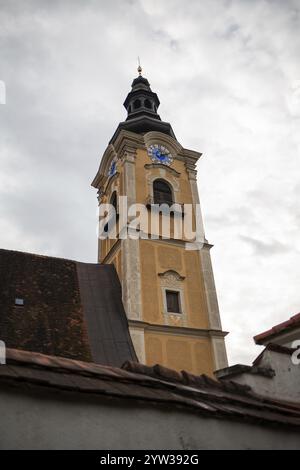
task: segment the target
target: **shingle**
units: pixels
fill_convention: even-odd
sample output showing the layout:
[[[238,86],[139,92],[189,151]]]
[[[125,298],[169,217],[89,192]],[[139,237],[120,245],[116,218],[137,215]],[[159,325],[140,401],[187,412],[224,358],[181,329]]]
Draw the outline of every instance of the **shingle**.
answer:
[[[89,341],[93,358],[95,362],[117,366],[121,366],[126,360],[138,361],[130,338],[127,320],[122,301],[120,283],[115,269],[113,265],[90,264],[84,263],[77,263],[77,269],[82,302],[86,318]]]
[[[7,347],[37,352],[44,354],[100,363],[108,365],[120,366],[127,360],[137,360],[129,333],[127,320],[122,301],[120,283],[113,265],[87,264],[69,260],[7,250],[0,250],[0,323],[1,339],[5,342]],[[15,298],[23,298],[24,306],[15,306]]]

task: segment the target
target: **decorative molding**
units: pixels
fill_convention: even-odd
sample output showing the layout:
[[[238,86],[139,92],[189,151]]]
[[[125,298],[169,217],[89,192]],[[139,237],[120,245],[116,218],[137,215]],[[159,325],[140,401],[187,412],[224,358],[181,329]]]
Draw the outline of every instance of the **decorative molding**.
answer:
[[[169,334],[180,335],[201,337],[210,338],[219,338],[223,339],[228,333],[220,330],[207,329],[203,329],[187,327],[180,327],[173,325],[166,325],[154,324],[142,321],[129,319],[128,322],[129,326],[132,327],[143,329],[146,331],[151,331],[164,334],[168,333]]]
[[[124,305],[128,318],[138,319],[142,319],[142,305],[141,282],[141,276],[140,267],[141,269],[139,242],[140,241],[128,238],[123,240],[121,246],[122,252],[122,295]],[[135,170],[136,156],[136,147],[127,145],[128,138],[123,138],[123,142],[124,144],[122,152],[123,166],[123,188],[124,192],[127,196],[127,202],[129,207],[136,202],[136,174]],[[124,134],[123,130],[120,134]]]
[[[163,277],[170,279],[174,278],[177,281],[182,281],[186,278],[185,277],[180,275],[177,271],[173,270],[167,270],[167,271],[160,273],[158,273],[158,276]]]
[[[99,205],[102,203],[104,195],[105,195],[105,192],[103,187],[100,187],[97,192],[97,196],[98,204]]]
[[[159,169],[163,169],[168,171],[173,176],[178,177],[176,178],[180,177],[180,173],[176,171],[176,170],[169,166],[164,165],[160,163],[152,163],[150,164],[145,164],[144,167],[146,170]]]
[[[149,237],[149,233],[143,232],[145,231],[140,230],[141,234],[141,239],[148,239],[156,243],[160,243],[164,245],[166,245],[166,244],[182,248],[186,247],[187,242],[186,240],[170,238],[170,239],[163,238],[160,234],[158,238],[155,238],[152,239]],[[201,249],[194,250],[196,251],[200,251],[205,247],[209,249],[213,247],[214,246],[206,242],[205,240],[203,244]]]
[[[99,168],[95,177],[92,183],[92,187],[98,188],[106,183],[108,177],[107,175],[110,163],[114,159],[121,159],[123,154],[126,152],[132,153],[136,151],[137,148],[145,148],[143,136],[129,131],[121,130],[117,138],[114,143],[109,144],[104,153],[101,159]]]
[[[197,170],[193,169],[190,169],[186,164],[186,168],[188,175],[188,177],[190,181],[195,181],[197,184]]]
[[[105,185],[109,177],[107,176],[110,163],[114,158],[116,159],[118,158],[117,153],[113,145],[109,144],[104,153],[101,159],[99,168],[95,177],[91,184],[92,184],[93,187],[98,188],[102,185]]]
[[[187,323],[187,314],[185,304],[183,283],[184,277],[177,272],[173,270],[167,270],[166,272],[157,274],[160,278],[161,291],[163,299],[163,312],[164,322],[166,325],[170,325],[185,326]],[[180,307],[180,312],[169,312],[167,308],[166,292],[169,290],[171,290],[179,293]]]
[[[123,166],[124,171],[123,172],[123,187],[124,193],[127,197],[128,207],[137,202],[136,201],[136,174],[135,169],[136,157],[137,153],[135,148],[130,147],[125,150],[122,156]]]
[[[147,148],[151,145],[156,143],[161,144],[165,146],[169,149],[171,153],[174,158],[177,158],[181,152],[182,152],[183,148],[179,143],[179,142],[170,136],[166,134],[160,132],[154,131],[149,131],[151,132],[147,132],[144,136],[144,141]]]
[[[153,184],[156,179],[163,179],[167,181],[171,187],[172,188],[173,202],[177,203],[178,198],[177,193],[178,193],[180,188],[178,180],[176,179],[171,175],[167,174],[166,168],[164,167],[160,169],[159,170],[159,174],[157,174],[149,173],[146,178],[148,186],[148,193],[150,197],[150,199],[154,199]]]
[[[144,149],[154,143],[160,143],[170,148],[173,157],[184,162],[185,162],[187,170],[192,172],[196,170],[196,164],[202,154],[195,151],[183,148],[177,140],[166,134],[154,131],[145,133],[145,135],[137,134],[133,132],[122,129],[119,133],[113,144],[110,143],[103,154],[98,171],[92,183],[93,187],[98,188],[106,182],[108,167],[113,158],[122,158],[122,155],[126,152],[132,152],[139,148]]]
[[[120,174],[121,173],[117,172],[109,179],[105,188],[105,194],[106,196],[112,186],[115,188],[118,186],[119,186],[118,178]]]
[[[185,166],[188,173],[189,179],[195,179],[196,181],[197,172],[196,167],[198,160],[202,157],[202,153],[187,149],[183,149],[183,154],[185,161]]]
[[[133,148],[135,149],[140,148],[144,148],[145,147],[144,140],[143,136],[130,131],[125,131],[127,130],[122,129],[118,135],[114,143],[114,147],[117,153],[120,154],[124,151],[125,148]]]
[[[130,319],[142,319],[142,305],[141,284],[140,261],[139,245],[138,240],[133,240],[128,238],[123,240],[122,239],[121,248],[122,292],[122,298],[127,317]]]

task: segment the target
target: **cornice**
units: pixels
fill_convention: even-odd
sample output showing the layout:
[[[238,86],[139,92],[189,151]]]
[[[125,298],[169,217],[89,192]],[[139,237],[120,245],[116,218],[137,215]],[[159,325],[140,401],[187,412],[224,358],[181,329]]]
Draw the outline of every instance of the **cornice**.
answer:
[[[135,328],[139,328],[144,330],[153,332],[167,334],[165,333],[176,335],[187,336],[185,335],[191,336],[202,337],[206,338],[215,337],[219,337],[223,338],[227,336],[228,332],[220,330],[212,329],[203,329],[197,328],[168,325],[153,324],[148,322],[136,320],[132,320],[128,319],[129,327]]]
[[[149,131],[151,132],[147,132],[144,136],[144,139],[146,147],[148,147],[152,144],[154,144],[158,142],[168,147],[168,148],[171,152],[174,158],[179,158],[183,148],[182,147],[178,141],[172,137],[166,134],[160,132],[154,131]]]
[[[170,136],[161,132],[151,131],[143,135],[122,129],[121,129],[114,141],[114,143],[110,143],[103,154],[98,171],[92,183],[93,187],[98,188],[106,184],[106,177],[111,160],[116,157],[123,158],[125,154],[131,154],[135,155],[137,149],[144,149],[154,143],[160,142],[169,148],[174,158],[184,162],[188,172],[192,178],[196,178],[196,165],[202,154],[202,153],[183,148],[177,140]],[[172,170],[174,175],[179,176],[178,172],[171,168],[168,170]],[[158,164],[154,166],[158,167]]]
[[[109,144],[104,153],[101,159],[100,163],[99,168],[95,177],[91,184],[93,187],[98,188],[106,183],[108,170],[109,169],[109,165],[112,159],[117,157],[117,155],[114,146],[111,144]]]
[[[176,177],[180,177],[180,173],[178,172],[173,168],[169,166],[161,164],[162,163],[153,163],[149,164],[145,164],[144,167],[146,170],[155,169],[162,169],[166,170],[174,176]]]
[[[183,155],[185,159],[185,165],[187,170],[192,178],[196,178],[196,174],[197,174],[196,170],[196,166],[198,161],[201,157],[202,153],[187,149],[183,149]]]
[[[143,136],[129,131],[123,130],[121,130],[118,135],[113,145],[116,153],[120,156],[121,156],[124,151],[136,150],[138,148],[144,148],[145,146]]]

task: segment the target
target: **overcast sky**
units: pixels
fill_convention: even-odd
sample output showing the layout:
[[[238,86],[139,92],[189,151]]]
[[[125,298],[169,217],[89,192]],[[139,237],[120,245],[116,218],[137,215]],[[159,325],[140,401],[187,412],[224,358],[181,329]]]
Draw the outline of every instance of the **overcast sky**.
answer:
[[[161,100],[160,114],[163,120],[170,121],[178,140],[184,146],[204,153],[199,165],[199,186],[207,238],[213,244],[212,257],[223,326],[230,334],[227,340],[230,363],[251,362],[260,350],[252,341],[252,336],[300,311],[300,203],[299,119],[300,115],[300,1],[210,0],[94,0],[0,0],[0,79],[6,83],[6,105],[0,104],[0,247],[70,258],[82,261],[96,261],[96,192],[90,185],[108,142],[118,124],[126,115],[122,104],[136,75],[137,55],[141,56],[144,73]]]

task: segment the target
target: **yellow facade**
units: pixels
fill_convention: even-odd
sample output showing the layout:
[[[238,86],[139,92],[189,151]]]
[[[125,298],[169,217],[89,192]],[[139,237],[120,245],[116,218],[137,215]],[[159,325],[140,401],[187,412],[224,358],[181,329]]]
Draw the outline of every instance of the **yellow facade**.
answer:
[[[163,283],[159,274],[170,270],[174,270],[182,276],[182,281],[178,281],[178,285],[183,289],[184,308],[187,320],[184,326],[180,318],[170,316],[170,324],[177,326],[182,326],[193,328],[208,329],[207,306],[205,296],[205,289],[202,277],[199,257],[198,259],[193,252],[188,252],[182,247],[176,247],[165,246],[164,241],[154,242],[156,241],[140,240],[141,273],[143,308],[143,321],[155,324],[164,324],[163,312],[164,312],[162,289]]]
[[[146,342],[146,361],[148,365],[162,364],[170,368],[178,371],[185,370],[192,372],[196,375],[205,374],[212,376],[214,371],[212,354],[210,340],[206,338],[195,338],[188,334],[183,336],[173,335],[166,333],[149,333],[147,332],[145,336]]]

